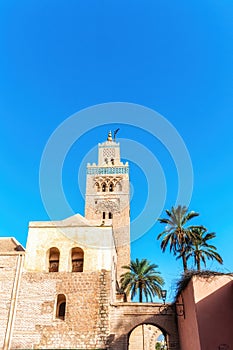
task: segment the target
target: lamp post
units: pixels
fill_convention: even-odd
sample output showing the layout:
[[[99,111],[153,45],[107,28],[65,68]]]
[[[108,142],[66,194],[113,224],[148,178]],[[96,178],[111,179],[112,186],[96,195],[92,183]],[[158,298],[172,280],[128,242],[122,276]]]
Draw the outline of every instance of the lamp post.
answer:
[[[167,290],[162,290],[161,293],[162,298],[164,305],[165,303],[167,294]]]

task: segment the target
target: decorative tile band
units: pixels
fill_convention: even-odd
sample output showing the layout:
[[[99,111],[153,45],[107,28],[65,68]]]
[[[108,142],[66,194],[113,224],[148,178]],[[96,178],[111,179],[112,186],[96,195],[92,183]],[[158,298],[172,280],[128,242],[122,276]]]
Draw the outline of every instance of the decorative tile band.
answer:
[[[87,174],[91,175],[100,174],[128,174],[129,172],[129,167],[125,166],[126,167],[87,167]]]

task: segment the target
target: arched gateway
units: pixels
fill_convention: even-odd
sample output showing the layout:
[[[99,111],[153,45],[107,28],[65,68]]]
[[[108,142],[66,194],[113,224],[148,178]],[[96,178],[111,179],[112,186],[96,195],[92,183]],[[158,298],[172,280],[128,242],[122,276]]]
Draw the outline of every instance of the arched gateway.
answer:
[[[175,310],[171,304],[165,306],[158,303],[137,303],[128,302],[124,303],[118,303],[112,306],[111,316],[111,334],[109,338],[109,349],[114,350],[131,350],[129,346],[130,334],[131,336],[133,330],[138,326],[143,324],[155,326],[159,328],[165,336],[167,344],[167,349],[178,350],[180,349],[179,344],[179,339],[178,335]]]
[[[162,330],[155,326],[150,324],[142,324],[137,326],[131,331],[131,332],[129,336],[128,347],[129,350],[154,350],[161,349],[161,346],[164,350],[166,343],[166,341]]]

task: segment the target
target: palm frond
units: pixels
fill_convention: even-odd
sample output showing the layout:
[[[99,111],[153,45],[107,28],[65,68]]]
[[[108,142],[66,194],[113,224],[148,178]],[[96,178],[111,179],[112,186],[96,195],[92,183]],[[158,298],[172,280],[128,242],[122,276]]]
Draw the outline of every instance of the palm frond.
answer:
[[[156,270],[159,266],[156,264],[152,264],[146,259],[139,260],[138,258],[134,261],[132,260],[130,264],[122,267],[128,270],[126,273],[122,274],[120,280],[121,288],[125,291],[127,295],[131,294],[132,300],[136,296],[138,292],[145,297],[146,301],[150,298],[151,300],[156,295],[160,297],[161,293],[161,288],[164,283],[164,279],[160,276],[160,272]]]

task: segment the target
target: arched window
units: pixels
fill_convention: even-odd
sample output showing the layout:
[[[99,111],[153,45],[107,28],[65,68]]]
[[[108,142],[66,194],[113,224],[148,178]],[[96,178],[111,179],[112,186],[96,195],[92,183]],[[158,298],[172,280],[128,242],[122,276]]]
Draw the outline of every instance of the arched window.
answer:
[[[109,192],[113,192],[114,188],[112,181],[109,185]]]
[[[122,191],[122,186],[120,182],[117,182],[116,187],[116,191]]]
[[[66,305],[66,298],[64,294],[58,294],[57,298],[56,313],[56,318],[62,319],[63,320],[65,319]]]
[[[99,183],[96,182],[95,184],[95,188],[98,193],[100,191],[100,187]]]
[[[72,272],[83,272],[84,254],[83,250],[80,248],[72,248],[71,254],[72,266]]]
[[[110,211],[108,215],[110,220],[111,218],[112,220],[113,216],[111,212]]]
[[[102,218],[105,219],[106,215],[104,211],[102,214]]]
[[[106,192],[106,183],[103,183],[102,186],[102,192]]]
[[[114,159],[112,157],[111,162],[113,166],[114,164]]]
[[[54,247],[51,247],[49,251],[49,272],[58,272],[59,270],[59,264],[60,252],[58,248]]]

